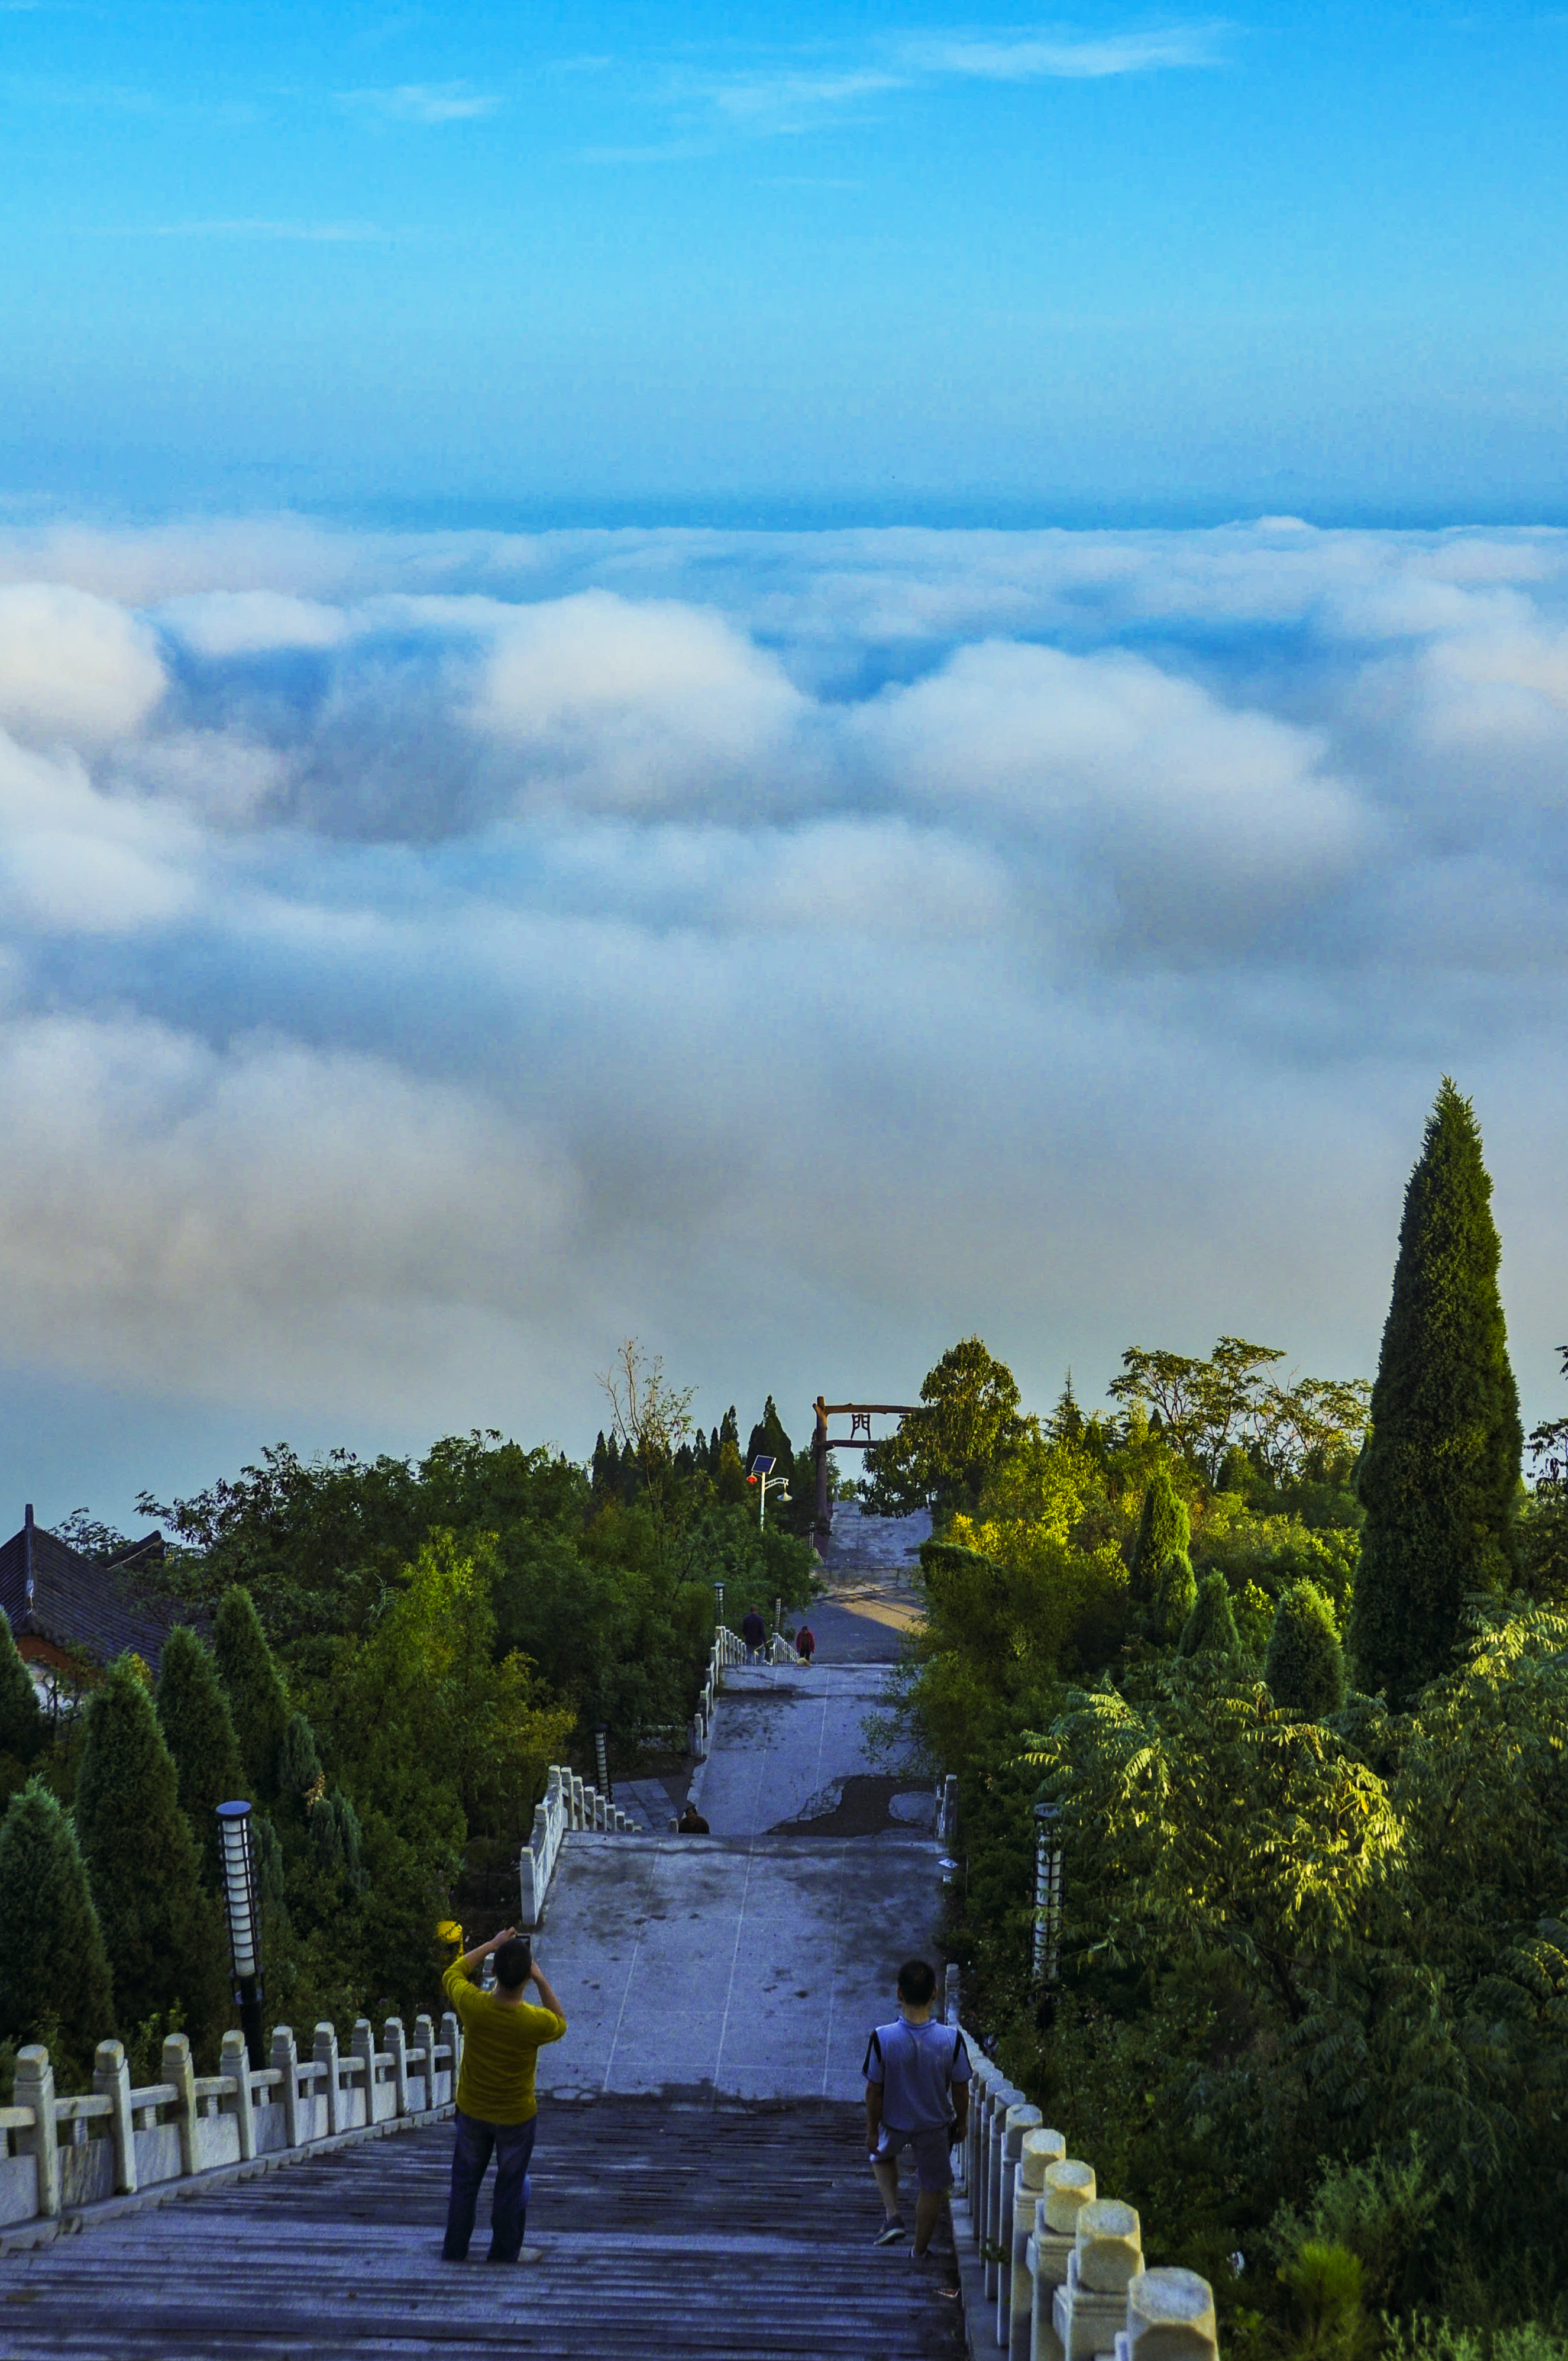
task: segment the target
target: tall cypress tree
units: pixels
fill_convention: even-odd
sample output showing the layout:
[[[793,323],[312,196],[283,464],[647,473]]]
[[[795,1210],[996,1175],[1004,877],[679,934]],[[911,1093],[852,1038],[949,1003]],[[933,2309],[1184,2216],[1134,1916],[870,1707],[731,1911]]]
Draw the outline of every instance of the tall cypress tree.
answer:
[[[221,1911],[200,1884],[195,1845],[179,1802],[178,1777],[147,1688],[129,1657],[116,1659],[88,1702],[75,1806],[76,1828],[113,1976],[115,2015],[127,2033],[179,2004],[193,2042],[203,2040],[222,2004],[227,1952]]]
[[[1206,1575],[1197,1588],[1196,1601],[1183,1626],[1179,1640],[1179,1653],[1185,1657],[1215,1656],[1229,1659],[1237,1655],[1241,1644],[1224,1575],[1217,1570]]]
[[[1279,1598],[1266,1653],[1264,1678],[1278,1708],[1315,1721],[1341,1710],[1345,1702],[1346,1678],[1343,1651],[1329,1599],[1317,1585],[1305,1578],[1288,1587]]]
[[[1445,1076],[1406,1194],[1397,1265],[1357,1488],[1366,1511],[1349,1638],[1357,1686],[1405,1708],[1423,1686],[1450,1668],[1466,1593],[1507,1591],[1519,1578],[1513,1517],[1521,1466],[1522,1433],[1497,1285],[1500,1249],[1473,1106]]]
[[[1135,1598],[1149,1603],[1154,1598],[1160,1572],[1172,1557],[1189,1551],[1191,1521],[1185,1503],[1176,1494],[1165,1468],[1157,1468],[1146,1488],[1140,1521],[1130,1560],[1130,1587]]]
[[[278,1753],[290,1714],[286,1693],[248,1591],[236,1585],[224,1592],[214,1620],[215,1667],[226,1696],[239,1747],[255,1796],[269,1800],[276,1791]]]
[[[0,2037],[18,2043],[44,2039],[57,2051],[56,2063],[70,2079],[84,2079],[97,2043],[115,2035],[109,1965],[81,1852],[71,1822],[42,1778],[36,1775],[11,1801],[0,1828]]]
[[[249,1789],[230,1711],[207,1650],[193,1630],[179,1625],[170,1634],[161,1657],[156,1699],[159,1719],[177,1772],[179,1800],[195,1839],[203,1883],[215,1892],[221,1883],[221,1858],[215,1808],[220,1802],[249,1798]]]
[[[35,1684],[16,1647],[6,1615],[0,1609],[0,1754],[9,1754],[27,1763],[39,1752],[45,1738],[44,1719]]]

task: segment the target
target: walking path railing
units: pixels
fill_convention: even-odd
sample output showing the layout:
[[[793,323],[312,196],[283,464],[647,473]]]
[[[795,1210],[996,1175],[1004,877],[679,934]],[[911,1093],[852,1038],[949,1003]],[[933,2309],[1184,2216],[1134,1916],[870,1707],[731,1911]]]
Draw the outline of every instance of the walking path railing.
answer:
[[[565,1836],[573,1830],[614,1835],[642,1833],[632,1818],[565,1765],[551,1765],[546,1772],[546,1794],[535,1809],[531,1835],[520,1856],[521,1899],[519,1925],[532,1930],[542,1923],[545,1899]]]
[[[1144,2268],[1139,2215],[1130,2205],[1100,2196],[1092,2166],[1067,2157],[1065,2141],[985,2056],[977,2039],[964,2031],[972,2070],[970,2103],[962,2158],[962,2189],[950,2202],[971,2350],[975,2356],[1002,2353],[1012,2361],[1087,2361],[1113,2354],[1116,2361],[1218,2361],[1213,2294],[1207,2281],[1184,2268]],[[959,2029],[955,1970],[948,1968],[948,2022]]]
[[[251,2068],[239,2030],[225,2034],[219,2074],[196,2076],[186,2035],[170,2035],[162,2044],[160,2081],[133,2088],[123,2046],[115,2039],[97,2045],[92,2094],[59,2097],[48,2048],[31,2044],[18,2052],[13,2105],[0,2109],[0,2229],[35,2222],[57,2223],[82,2208],[260,2158],[298,2155],[316,2144],[396,2121],[429,2117],[452,2104],[461,2046],[458,2019],[446,2011],[437,2030],[430,2015],[418,2016],[411,2043],[400,2017],[387,2018],[379,2048],[368,2019],[357,2020],[346,2053],[330,2023],[317,2024],[311,2057],[301,2059],[291,2028],[275,2027],[269,2066]]]

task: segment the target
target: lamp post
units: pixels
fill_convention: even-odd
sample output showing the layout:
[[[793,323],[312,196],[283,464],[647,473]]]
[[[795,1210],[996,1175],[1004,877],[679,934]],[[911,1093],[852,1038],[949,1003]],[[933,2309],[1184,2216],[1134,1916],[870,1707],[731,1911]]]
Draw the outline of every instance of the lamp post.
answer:
[[[724,1597],[725,1586],[723,1580],[715,1578],[714,1582],[716,1627],[722,1625],[724,1618]]]
[[[1033,1806],[1036,1828],[1036,1906],[1033,1948],[1033,1979],[1044,2006],[1054,2006],[1054,1989],[1058,1973],[1062,1895],[1062,1851],[1057,1827],[1058,1806],[1048,1802],[1038,1802]]]
[[[765,1514],[769,1480],[777,1463],[774,1456],[757,1453],[753,1457],[747,1481],[760,1487],[760,1528],[765,1528]],[[784,1486],[786,1480],[781,1477],[775,1482],[775,1498],[786,1501],[790,1497]]]
[[[247,1801],[230,1801],[215,1806],[220,1827],[221,1859],[235,1990],[250,2068],[259,2070],[266,2063],[263,2043],[259,1908],[250,1837],[251,1806]]]
[[[594,1728],[594,1736],[599,1791],[608,1803],[614,1801],[608,1763],[608,1724],[599,1721]]]

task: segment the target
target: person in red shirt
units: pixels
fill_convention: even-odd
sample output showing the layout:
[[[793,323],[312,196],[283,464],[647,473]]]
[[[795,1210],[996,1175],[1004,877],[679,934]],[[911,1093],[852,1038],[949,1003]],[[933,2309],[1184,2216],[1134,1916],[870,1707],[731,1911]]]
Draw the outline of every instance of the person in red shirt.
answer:
[[[795,1634],[795,1646],[797,1657],[808,1665],[814,1656],[816,1642],[808,1625],[803,1622]]]

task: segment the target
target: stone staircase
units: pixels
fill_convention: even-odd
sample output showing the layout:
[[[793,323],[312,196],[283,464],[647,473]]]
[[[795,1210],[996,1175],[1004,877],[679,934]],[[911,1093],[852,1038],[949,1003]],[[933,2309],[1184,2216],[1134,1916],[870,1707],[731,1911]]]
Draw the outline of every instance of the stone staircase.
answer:
[[[65,2356],[159,2361],[349,2361],[349,2356],[436,2355],[443,2360],[615,2361],[677,2354],[696,2361],[959,2361],[965,2346],[952,2252],[943,2231],[936,2266],[916,2272],[905,2249],[872,2246],[882,2213],[864,2162],[862,2110],[850,2104],[802,2103],[762,2112],[620,2097],[542,2107],[527,2235],[543,2258],[510,2270],[444,2264],[440,2251],[452,2142],[447,2128],[415,2128],[226,2187],[208,2187],[8,2259],[0,2272],[0,2351],[11,2361]],[[483,2256],[487,2191],[474,2255]]]

